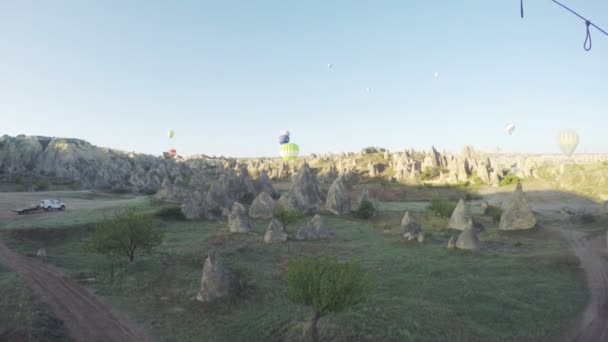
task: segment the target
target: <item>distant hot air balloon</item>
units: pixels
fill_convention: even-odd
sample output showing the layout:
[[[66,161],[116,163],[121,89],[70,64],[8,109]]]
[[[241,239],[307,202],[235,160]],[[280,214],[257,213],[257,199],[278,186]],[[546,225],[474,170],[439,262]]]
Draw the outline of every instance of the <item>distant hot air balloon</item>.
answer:
[[[177,151],[175,149],[171,149],[169,152],[169,154],[171,157],[175,157],[177,155]]]
[[[287,135],[283,134],[279,136],[279,144],[281,144],[281,145],[289,143],[290,139],[289,135]]]
[[[169,130],[168,133],[167,132],[169,138],[171,139],[173,138],[175,134],[174,130]]]
[[[510,135],[512,134],[515,129],[515,127],[516,127],[514,123],[510,123],[505,126],[505,131]]]
[[[327,68],[330,69],[332,69],[333,65],[334,64],[330,63],[328,65],[327,63]]]
[[[437,79],[439,78],[440,74],[437,70],[435,73],[434,71],[434,78]]]
[[[298,156],[299,152],[299,146],[293,143],[285,143],[287,144],[282,144],[280,147],[280,154],[281,158],[285,161],[295,160]]]
[[[566,130],[561,132],[560,132],[557,138],[558,143],[563,153],[568,156],[572,155],[577,147],[579,142],[579,138],[578,134],[574,131],[570,130]]]

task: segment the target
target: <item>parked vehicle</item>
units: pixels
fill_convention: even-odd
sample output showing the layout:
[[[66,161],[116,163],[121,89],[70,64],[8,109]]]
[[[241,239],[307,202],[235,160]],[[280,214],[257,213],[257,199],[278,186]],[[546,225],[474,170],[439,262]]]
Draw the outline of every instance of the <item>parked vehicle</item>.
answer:
[[[46,200],[41,200],[40,205],[41,208],[48,211],[49,210],[64,210],[66,206],[65,205],[64,203],[56,199],[44,199]]]

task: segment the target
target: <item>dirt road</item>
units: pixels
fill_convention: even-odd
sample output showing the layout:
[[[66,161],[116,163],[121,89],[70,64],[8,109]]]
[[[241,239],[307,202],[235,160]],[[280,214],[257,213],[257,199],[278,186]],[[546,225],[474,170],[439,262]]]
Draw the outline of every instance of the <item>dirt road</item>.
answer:
[[[547,188],[533,188],[526,192],[530,206],[534,211],[540,214],[551,222],[546,228],[559,234],[567,241],[572,251],[578,258],[582,267],[585,271],[587,284],[591,297],[589,302],[582,316],[572,329],[563,335],[561,340],[565,342],[593,342],[608,341],[608,261],[606,257],[606,232],[594,233],[585,232],[574,229],[564,222],[560,210],[565,207],[575,211],[584,209],[590,212],[597,214],[605,212],[606,207],[587,198],[573,194],[557,191]],[[499,203],[508,200],[511,195],[511,191],[503,192],[499,189],[484,189],[484,196],[488,201]]]
[[[63,320],[70,336],[76,341],[151,341],[150,337],[125,317],[112,309],[88,290],[51,265],[45,264],[33,258],[24,256],[9,249],[4,242],[2,235],[2,230],[6,223],[13,219],[16,215],[7,212],[4,207],[0,210],[0,238],[0,262],[18,272],[41,299],[51,307],[57,317]],[[105,201],[101,204],[88,200],[69,201],[76,208],[89,208],[97,206],[109,206],[111,201]],[[11,202],[10,194],[4,193],[0,202]],[[12,201],[29,200],[28,196],[19,195],[14,197]]]

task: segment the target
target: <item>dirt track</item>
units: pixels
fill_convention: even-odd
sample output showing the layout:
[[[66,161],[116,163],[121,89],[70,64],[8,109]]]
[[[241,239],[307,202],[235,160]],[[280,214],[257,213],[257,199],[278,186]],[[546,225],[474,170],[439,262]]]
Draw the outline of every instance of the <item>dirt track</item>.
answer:
[[[575,195],[544,188],[533,188],[527,190],[527,198],[532,209],[550,220],[554,223],[547,228],[560,234],[568,243],[573,252],[577,257],[586,275],[587,284],[591,297],[589,302],[582,316],[573,328],[564,335],[560,340],[566,342],[593,342],[608,341],[608,262],[606,256],[606,233],[588,233],[572,229],[568,223],[563,223],[564,217],[559,212],[564,206],[574,210],[586,209],[597,214],[605,211],[605,207],[586,198]],[[499,192],[500,188],[487,188],[484,194],[486,199],[492,202],[497,203],[507,200],[511,194],[510,192]]]
[[[150,341],[151,339],[139,328],[122,315],[116,312],[88,290],[52,266],[14,252],[7,247],[0,232],[0,262],[17,271],[25,280],[28,285],[40,296],[42,301],[50,306],[58,318],[62,319],[71,337],[76,341]],[[69,200],[75,209],[82,208],[111,205],[112,200],[96,204],[92,201],[82,200]],[[17,215],[8,212],[4,208],[0,208],[0,230]],[[29,200],[29,197],[16,195],[13,199],[17,202]],[[11,195],[6,193],[2,195],[4,201],[10,201],[7,197]]]

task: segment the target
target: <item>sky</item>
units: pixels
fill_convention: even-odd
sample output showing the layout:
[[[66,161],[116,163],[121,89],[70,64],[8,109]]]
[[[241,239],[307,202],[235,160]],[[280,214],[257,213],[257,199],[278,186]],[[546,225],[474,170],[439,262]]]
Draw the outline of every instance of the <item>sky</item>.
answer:
[[[581,136],[577,152],[608,153],[608,38],[592,28],[592,51],[584,52],[585,23],[549,0],[524,1],[525,19],[519,17],[519,1],[436,1],[279,0],[155,1],[131,0],[52,1],[0,0],[0,135],[38,135],[86,139],[95,145],[158,155],[173,147],[182,155],[199,154],[245,157],[278,156],[278,133],[290,130],[292,142],[300,146],[301,154],[355,151],[367,146],[382,146],[394,152],[406,148],[459,151],[467,143],[479,149],[499,148],[508,152],[559,153],[556,137],[561,130],[573,129]],[[608,2],[604,0],[563,1],[601,27],[608,30]],[[505,134],[505,124],[516,123],[514,135]],[[166,136],[171,128],[177,132],[172,140]]]

